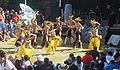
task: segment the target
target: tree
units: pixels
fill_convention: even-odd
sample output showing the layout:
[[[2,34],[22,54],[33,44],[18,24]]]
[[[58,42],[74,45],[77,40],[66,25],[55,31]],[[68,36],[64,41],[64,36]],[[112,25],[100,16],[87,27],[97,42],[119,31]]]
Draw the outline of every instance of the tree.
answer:
[[[0,7],[5,8],[7,7],[7,2],[8,4],[9,0],[0,0]]]

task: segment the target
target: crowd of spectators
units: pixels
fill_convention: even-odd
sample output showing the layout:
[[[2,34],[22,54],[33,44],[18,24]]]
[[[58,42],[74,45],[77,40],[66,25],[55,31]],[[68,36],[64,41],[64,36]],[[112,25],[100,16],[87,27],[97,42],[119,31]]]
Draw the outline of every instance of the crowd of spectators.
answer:
[[[44,55],[40,55],[38,56],[36,61],[35,62],[31,62],[31,59],[26,55],[21,58],[23,59],[20,59],[17,55],[14,57],[13,57],[10,55],[7,59],[6,54],[3,50],[0,50],[0,63],[2,63],[2,66],[1,64],[0,69],[4,70],[5,67],[6,69],[7,70],[112,70],[116,69],[119,70],[120,68],[120,53],[118,49],[117,50],[112,46],[112,44],[110,44],[109,47],[105,48],[106,49],[102,52],[98,52],[96,48],[94,48],[94,50],[87,51],[83,56],[82,58],[79,54],[76,58],[75,55],[72,53],[70,53],[68,59],[66,57],[66,60],[62,60],[65,62],[63,64],[61,63],[54,64],[53,61],[48,58],[43,56]],[[116,50],[114,51],[113,51],[114,49]]]

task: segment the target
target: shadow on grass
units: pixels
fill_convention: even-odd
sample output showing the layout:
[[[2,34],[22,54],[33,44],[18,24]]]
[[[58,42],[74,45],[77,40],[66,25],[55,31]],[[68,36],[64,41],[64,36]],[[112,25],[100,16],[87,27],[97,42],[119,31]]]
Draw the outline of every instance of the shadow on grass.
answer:
[[[6,50],[7,54],[13,54],[17,52],[13,51],[7,51]]]
[[[35,56],[44,55],[42,56],[51,55],[49,53],[43,53],[39,54],[32,55]]]
[[[7,49],[5,50],[11,49],[15,49],[13,48],[4,48],[6,47],[2,48],[2,46],[0,49],[5,49],[3,50]]]
[[[60,52],[66,51],[73,50],[71,49],[63,49],[59,50],[55,50],[58,51],[62,51]]]

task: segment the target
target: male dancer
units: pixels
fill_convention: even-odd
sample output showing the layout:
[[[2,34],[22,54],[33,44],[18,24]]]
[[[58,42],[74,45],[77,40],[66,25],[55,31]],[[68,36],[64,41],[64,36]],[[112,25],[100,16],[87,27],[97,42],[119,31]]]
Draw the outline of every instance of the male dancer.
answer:
[[[73,18],[73,14],[72,16],[69,16],[69,20],[67,22],[68,29],[66,33],[66,37],[64,43],[65,45],[66,43],[69,37],[70,39],[71,37],[71,43],[73,43],[73,36],[75,25],[76,22],[71,18]]]
[[[76,31],[74,33],[74,38],[73,47],[74,49],[77,42],[78,42],[78,48],[81,48],[82,50],[82,45],[81,36],[81,32],[84,28],[80,23],[80,21],[82,21],[80,17],[79,17],[75,19],[76,22],[75,27]]]

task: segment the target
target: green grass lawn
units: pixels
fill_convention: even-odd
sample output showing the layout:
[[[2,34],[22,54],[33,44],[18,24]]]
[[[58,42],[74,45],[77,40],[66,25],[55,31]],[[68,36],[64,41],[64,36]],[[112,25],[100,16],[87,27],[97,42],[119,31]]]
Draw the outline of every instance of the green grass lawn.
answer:
[[[80,55],[82,57],[84,54],[86,50],[84,48],[84,51],[82,51],[79,49],[72,49],[71,45],[66,45],[68,46],[64,45],[66,46],[61,46],[57,48],[56,52],[53,56],[52,54],[50,55],[47,54],[46,49],[47,48],[41,49],[35,49],[33,54],[32,61],[33,63],[37,58],[37,56],[41,54],[42,55],[45,57],[51,58],[49,59],[53,61],[53,63],[57,64],[55,63],[62,63],[68,58],[70,53],[74,53],[76,55],[74,56]],[[14,47],[15,39],[11,38],[13,39],[11,39],[6,42],[0,42],[0,49],[4,50],[5,52],[6,50],[7,56],[7,58],[10,54],[11,55],[14,57],[14,55],[18,54],[15,52],[15,47],[16,49],[15,45]]]

